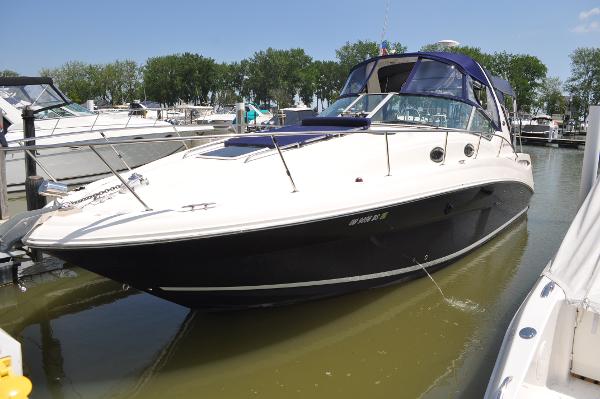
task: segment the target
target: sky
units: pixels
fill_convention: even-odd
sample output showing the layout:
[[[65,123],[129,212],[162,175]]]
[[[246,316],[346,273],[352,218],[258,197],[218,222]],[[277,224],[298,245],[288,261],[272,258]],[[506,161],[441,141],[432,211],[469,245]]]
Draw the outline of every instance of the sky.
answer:
[[[535,55],[548,66],[548,76],[557,76],[564,81],[570,76],[570,52],[579,47],[600,47],[600,0],[506,0],[498,1],[436,0],[420,1],[380,0],[360,0],[249,1],[119,0],[86,1],[82,0],[0,0],[0,13],[4,16],[0,23],[0,70],[11,69],[23,75],[37,76],[42,68],[57,67],[69,61],[103,63],[127,59],[142,63],[149,57],[185,52],[197,53],[220,62],[238,61],[269,47],[283,49],[301,47],[315,59],[327,60],[335,58],[335,50],[348,41],[365,40],[381,41],[388,1],[389,7],[385,39],[406,45],[409,51],[418,51],[422,45],[445,39],[453,39],[464,45],[479,47],[486,52],[503,51]]]

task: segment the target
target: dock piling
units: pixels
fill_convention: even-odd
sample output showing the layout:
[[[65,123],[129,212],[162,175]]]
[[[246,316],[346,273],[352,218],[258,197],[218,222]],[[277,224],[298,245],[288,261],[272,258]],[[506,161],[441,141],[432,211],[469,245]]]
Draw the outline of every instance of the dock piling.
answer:
[[[585,148],[582,172],[580,183],[580,194],[579,199],[581,205],[595,182],[597,177],[600,149],[600,105],[590,106],[588,119],[589,123],[586,136],[586,144]]]
[[[35,138],[35,119],[34,110],[30,106],[26,106],[23,110],[22,115],[24,130],[24,137],[27,139]],[[36,165],[35,161],[29,157],[25,157],[26,176],[33,176],[37,174]],[[35,140],[26,141],[26,145],[35,145]]]
[[[45,180],[40,176],[28,176],[25,183],[27,207],[28,211],[39,209],[43,208],[46,204],[46,197],[39,194],[38,190],[40,186]],[[38,262],[42,260],[42,252],[38,249],[32,249],[30,254],[31,258],[34,262]]]
[[[245,130],[244,126],[245,114],[245,104],[244,102],[240,102],[236,104],[236,133],[238,134],[242,134]]]
[[[8,218],[7,204],[8,200],[7,186],[6,167],[6,155],[5,151],[0,150],[0,221]],[[4,118],[0,109],[0,147],[6,146],[7,144],[4,138],[5,131],[4,130]]]
[[[5,151],[0,150],[0,220],[8,219],[8,211],[7,207],[8,201],[7,185],[6,170],[6,155]]]

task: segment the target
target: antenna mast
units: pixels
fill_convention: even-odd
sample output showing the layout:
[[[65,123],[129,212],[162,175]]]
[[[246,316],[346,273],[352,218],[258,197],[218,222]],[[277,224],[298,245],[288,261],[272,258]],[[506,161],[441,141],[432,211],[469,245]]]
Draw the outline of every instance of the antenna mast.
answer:
[[[380,55],[386,55],[388,52],[388,44],[384,42],[388,26],[388,20],[390,5],[390,0],[386,0],[386,5],[384,17],[384,22],[381,36],[380,47]]]

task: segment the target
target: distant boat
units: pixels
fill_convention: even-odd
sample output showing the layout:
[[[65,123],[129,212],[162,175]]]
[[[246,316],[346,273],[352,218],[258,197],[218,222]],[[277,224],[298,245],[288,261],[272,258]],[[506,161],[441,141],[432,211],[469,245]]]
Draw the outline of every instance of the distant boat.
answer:
[[[522,121],[521,126],[521,132],[522,136],[532,137],[555,138],[558,136],[558,123],[553,120],[551,116],[543,114],[539,114],[534,116],[527,120]]]
[[[236,124],[236,110],[235,105],[226,105],[218,108],[214,113],[202,116],[195,119],[196,123],[203,125],[210,125],[220,129],[229,128],[233,128]],[[260,125],[270,120],[273,116],[269,111],[262,110],[253,103],[245,103],[245,123],[255,125]]]
[[[280,109],[278,113],[269,120],[261,124],[267,126],[282,126],[281,121],[281,113],[284,116],[283,121],[283,125],[299,125],[304,119],[316,116],[317,112],[309,107],[303,106],[298,106],[294,107],[288,107]]]
[[[53,144],[103,140],[101,132],[109,139],[158,138],[192,134],[198,131],[212,131],[212,126],[176,127],[166,122],[125,112],[109,113],[96,113],[70,101],[53,83],[50,78],[30,77],[16,77],[12,78],[0,78],[0,109],[8,125],[6,137],[9,147],[17,147],[24,142],[22,112],[25,106],[29,106],[38,111],[35,115],[36,144]],[[73,183],[89,181],[96,176],[109,172],[106,167],[90,150],[66,148],[40,151],[36,157],[58,180]],[[121,145],[118,149],[126,163],[131,167],[136,167],[171,154],[185,147],[179,142]],[[25,178],[24,155],[23,151],[7,152],[6,160],[8,191],[23,191]],[[100,152],[118,169],[124,169],[123,163],[110,148],[103,147]],[[45,176],[42,169],[38,167],[38,172]]]

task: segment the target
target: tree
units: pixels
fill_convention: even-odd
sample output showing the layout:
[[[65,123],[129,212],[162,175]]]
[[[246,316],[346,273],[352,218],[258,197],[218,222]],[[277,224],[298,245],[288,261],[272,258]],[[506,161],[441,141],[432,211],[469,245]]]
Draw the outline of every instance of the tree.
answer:
[[[234,62],[229,64],[225,63],[215,64],[215,87],[211,94],[211,104],[228,105],[241,101],[245,93],[244,87],[245,79],[245,64],[243,63]]]
[[[51,77],[56,85],[73,101],[77,103],[82,103],[89,99],[95,99],[100,95],[97,84],[96,77],[97,77],[96,70],[98,66],[88,64],[78,61],[70,61],[57,68],[51,69],[44,68],[38,73],[42,76]]]
[[[325,100],[330,103],[338,97],[344,83],[346,76],[341,73],[343,67],[338,63],[334,61],[314,61],[315,79],[315,94],[317,98],[317,106],[320,99],[322,106]]]
[[[19,73],[16,72],[11,70],[5,69],[7,70],[1,70],[0,73],[0,77],[15,77],[19,76]]]
[[[171,106],[176,104],[179,99],[177,84],[176,55],[169,55],[167,56],[152,57],[147,60],[142,70],[143,79],[145,92],[147,97],[160,103]]]
[[[586,119],[589,112],[589,106],[595,104],[600,104],[600,48],[578,48],[570,55],[571,59],[571,75],[566,84],[566,87],[573,99],[573,104],[575,113],[574,117],[579,118]]]
[[[336,50],[336,56],[342,66],[341,71],[344,75],[344,80],[352,68],[357,64],[368,59],[379,55],[380,48],[377,42],[366,40],[360,40],[353,43],[347,42],[341,47]],[[407,47],[398,42],[394,42],[389,44],[389,50],[390,54],[397,53],[406,53]]]
[[[541,87],[543,79],[546,78],[547,68],[537,57],[529,55],[513,55],[510,61],[510,65],[508,73],[508,78],[516,93],[517,101],[519,108],[526,111],[530,111],[535,104],[538,87]]]
[[[269,105],[274,100],[279,108],[291,104],[301,88],[304,71],[311,65],[312,58],[304,53],[304,49],[277,50],[269,47],[266,51],[258,51],[244,63],[247,76],[245,87],[247,94],[257,102]]]
[[[559,77],[551,77],[543,79],[543,80],[539,90],[539,108],[543,109],[547,115],[558,114],[563,114],[565,111],[565,100],[562,91],[562,83]]]

